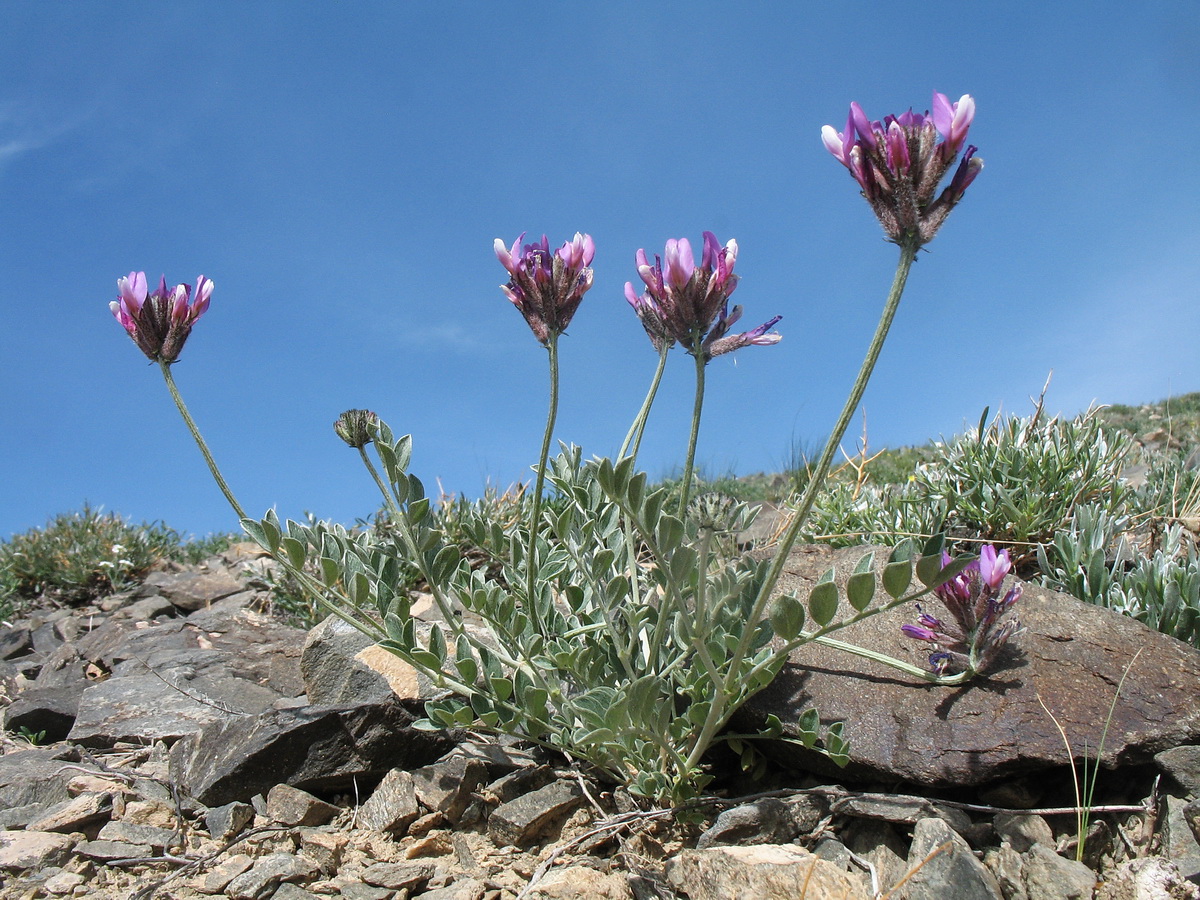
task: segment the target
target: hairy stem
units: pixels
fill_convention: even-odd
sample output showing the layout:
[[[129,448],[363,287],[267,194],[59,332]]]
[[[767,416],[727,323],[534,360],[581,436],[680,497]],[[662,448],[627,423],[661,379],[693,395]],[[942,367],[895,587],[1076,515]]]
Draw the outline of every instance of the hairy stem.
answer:
[[[700,338],[697,338],[693,353],[696,365],[696,386],[691,428],[687,455],[681,488],[680,503],[678,513],[680,518],[684,519],[688,503],[694,469],[694,463],[704,396],[706,359],[702,350]]]
[[[175,384],[170,368],[170,363],[160,360],[159,364],[167,386],[172,397],[193,438],[200,450],[217,485],[240,520],[248,517],[238,502],[221,473],[210,451]]]
[[[623,458],[628,452],[636,459],[650,410],[658,390],[665,367],[668,353],[672,345],[664,344],[659,354],[659,361],[648,392],[644,401],[622,445],[617,459]]]
[[[551,331],[546,344],[549,355],[550,390],[548,415],[539,458],[529,526],[529,544],[526,562],[527,568],[527,593],[530,615],[540,626],[541,621],[537,606],[537,539],[539,530],[546,470],[552,437],[556,421],[559,398],[558,343],[559,333]]]

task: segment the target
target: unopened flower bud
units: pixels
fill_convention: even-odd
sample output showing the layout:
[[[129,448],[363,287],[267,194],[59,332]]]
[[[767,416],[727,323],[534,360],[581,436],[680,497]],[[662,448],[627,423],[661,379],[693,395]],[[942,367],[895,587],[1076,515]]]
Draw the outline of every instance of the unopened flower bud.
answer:
[[[372,441],[371,430],[370,426],[378,421],[378,417],[374,412],[358,409],[351,409],[342,413],[334,423],[334,429],[337,435],[351,447],[356,448],[361,448]]]

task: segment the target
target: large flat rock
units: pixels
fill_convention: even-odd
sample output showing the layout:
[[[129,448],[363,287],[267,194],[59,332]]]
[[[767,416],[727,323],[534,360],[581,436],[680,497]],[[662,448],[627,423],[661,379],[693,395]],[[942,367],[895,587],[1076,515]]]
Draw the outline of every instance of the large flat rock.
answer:
[[[994,671],[961,687],[935,687],[882,664],[813,643],[796,650],[775,682],[746,703],[735,724],[738,730],[754,729],[771,712],[787,724],[814,705],[825,723],[844,720],[852,764],[839,770],[821,756],[785,742],[772,742],[771,753],[790,764],[846,779],[902,780],[928,786],[977,785],[1009,775],[1067,764],[1063,739],[1039,697],[1067,731],[1078,762],[1100,745],[1109,707],[1126,668],[1133,663],[1116,704],[1104,746],[1103,763],[1107,766],[1149,762],[1154,753],[1184,744],[1200,743],[1200,652],[1130,618],[1027,583],[1015,610],[1026,630],[1002,652]],[[916,620],[917,610],[910,604],[853,625],[831,636],[923,666],[930,646],[902,635],[900,625]],[[841,584],[867,548],[832,549],[807,546],[794,549],[779,590],[795,590],[803,600],[822,573],[836,563]],[[926,598],[923,605],[936,616],[942,611],[937,598]],[[877,569],[887,554],[877,553]]]

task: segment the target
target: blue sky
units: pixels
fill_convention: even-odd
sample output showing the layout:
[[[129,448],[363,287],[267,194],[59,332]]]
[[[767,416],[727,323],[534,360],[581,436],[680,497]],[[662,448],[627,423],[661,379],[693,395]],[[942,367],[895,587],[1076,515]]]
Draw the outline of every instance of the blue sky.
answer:
[[[526,477],[544,427],[547,355],[497,287],[506,279],[491,244],[527,231],[560,243],[579,229],[595,236],[595,282],[562,343],[562,405],[557,436],[598,455],[615,452],[645,392],[656,357],[622,293],[639,246],[658,253],[670,237],[738,239],[738,294],[749,327],[780,313],[782,342],[713,361],[698,457],[712,474],[780,469],[794,440],[814,447],[829,431],[860,362],[897,260],[850,176],[820,145],[822,124],[842,125],[851,99],[875,118],[929,105],[931,91],[974,95],[979,109],[970,136],[987,166],[918,263],[864,405],[871,445],[903,445],[957,432],[988,406],[1023,413],[1053,369],[1048,407],[1072,414],[1097,401],[1137,403],[1200,389],[1200,176],[1193,160],[1200,138],[1200,4],[1176,3],[922,3],[903,13],[878,3],[519,4],[473,3],[112,2],[56,4],[7,0],[0,35],[0,340],[5,385],[0,392],[0,537],[44,523],[50,515],[90,504],[198,534],[235,528],[157,373],[109,315],[117,277],[135,269],[191,284],[201,272],[216,281],[210,312],[199,322],[173,374],[245,508],[353,520],[377,507],[373,486],[330,426],[343,408],[369,407],[415,439],[414,468],[430,487],[469,494]],[[682,463],[691,403],[692,360],[675,350],[640,458],[655,477]]]

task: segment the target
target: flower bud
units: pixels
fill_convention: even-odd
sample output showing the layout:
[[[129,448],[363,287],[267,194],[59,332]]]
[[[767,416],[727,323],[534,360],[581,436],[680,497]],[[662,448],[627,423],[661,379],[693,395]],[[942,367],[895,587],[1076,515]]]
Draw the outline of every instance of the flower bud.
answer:
[[[334,424],[334,429],[337,435],[351,447],[360,449],[372,441],[371,426],[379,420],[374,412],[358,409],[352,409],[344,412],[338,417]]]

